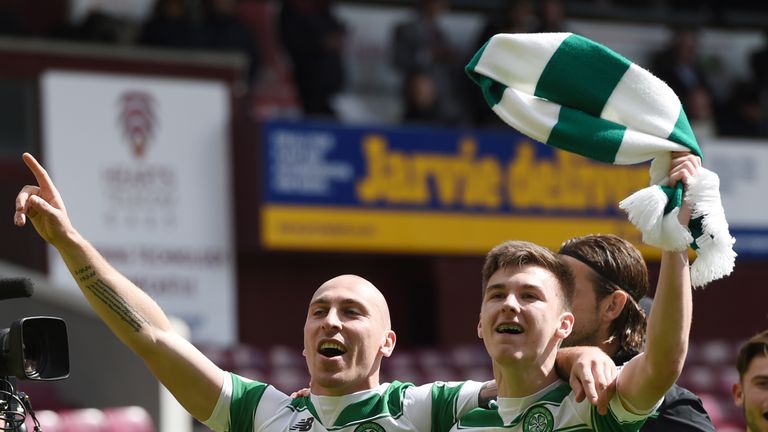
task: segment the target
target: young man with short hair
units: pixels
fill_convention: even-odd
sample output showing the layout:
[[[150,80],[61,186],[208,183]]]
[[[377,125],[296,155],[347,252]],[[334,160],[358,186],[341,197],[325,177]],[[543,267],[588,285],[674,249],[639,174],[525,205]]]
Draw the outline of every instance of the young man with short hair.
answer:
[[[488,253],[483,269],[483,294],[478,331],[492,360],[494,375],[499,389],[498,410],[475,409],[462,417],[453,429],[524,431],[550,432],[556,430],[637,431],[659,405],[664,395],[679,377],[686,357],[692,313],[692,292],[687,252],[663,252],[655,303],[648,321],[648,331],[645,351],[626,363],[616,379],[616,392],[610,401],[608,415],[602,415],[587,404],[578,401],[573,390],[553,373],[555,351],[573,331],[574,278],[564,258],[532,243],[510,241],[497,246]],[[673,160],[669,177],[670,184],[683,180],[686,185],[696,170],[700,160],[677,154]],[[685,203],[679,213],[679,222],[685,227],[690,219],[690,207]]]
[[[747,425],[746,432],[768,432],[768,329],[754,336],[742,345],[738,354],[736,366],[739,373],[739,381],[733,385],[732,391],[735,402],[743,411]]]
[[[492,360],[494,374],[498,387],[498,410],[475,409],[462,417],[452,430],[490,430],[551,432],[555,430],[636,431],[659,404],[664,394],[679,376],[685,359],[692,312],[690,280],[687,255],[683,253],[664,252],[657,302],[651,315],[647,350],[626,364],[616,379],[617,392],[610,401],[608,415],[602,415],[583,402],[578,402],[571,388],[554,374],[554,354],[562,342],[573,331],[574,317],[571,311],[574,287],[573,277],[568,266],[561,258],[545,248],[526,242],[509,241],[497,246],[488,253],[483,270],[483,296],[478,331]]]

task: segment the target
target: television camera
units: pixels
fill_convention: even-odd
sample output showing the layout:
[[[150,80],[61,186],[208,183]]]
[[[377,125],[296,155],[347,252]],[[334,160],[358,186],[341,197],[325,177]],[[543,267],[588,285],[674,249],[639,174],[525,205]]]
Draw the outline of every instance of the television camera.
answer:
[[[34,381],[49,381],[65,379],[69,376],[69,360],[66,324],[62,318],[43,316],[22,318],[13,322],[8,328],[0,328],[0,431],[26,431],[25,421],[28,414],[32,417],[36,432],[41,430],[28,396],[24,393],[17,390],[15,383],[16,379]],[[31,297],[34,289],[30,280],[23,278],[0,279],[0,300]]]

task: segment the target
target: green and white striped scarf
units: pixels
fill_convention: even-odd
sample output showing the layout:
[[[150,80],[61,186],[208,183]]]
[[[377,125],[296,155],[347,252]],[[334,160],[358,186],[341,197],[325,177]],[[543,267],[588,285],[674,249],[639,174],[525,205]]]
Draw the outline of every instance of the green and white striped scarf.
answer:
[[[701,286],[731,273],[735,262],[734,241],[729,232],[719,194],[719,179],[715,173],[702,167],[690,184],[685,198],[692,204],[693,217],[687,229],[678,223],[677,216],[682,200],[682,183],[673,188],[666,186],[672,151],[689,151],[701,157],[702,153],[677,96],[665,83],[647,71],[606,47],[583,37],[569,33],[538,33],[534,34],[499,34],[491,38],[475,55],[466,68],[467,73],[481,88],[486,100],[496,114],[509,125],[536,140],[599,161],[615,164],[635,164],[652,160],[650,171],[651,186],[635,193],[621,202],[619,206],[628,213],[629,219],[642,233],[644,243],[666,250],[683,251],[690,245],[698,252],[691,269],[692,285]]]

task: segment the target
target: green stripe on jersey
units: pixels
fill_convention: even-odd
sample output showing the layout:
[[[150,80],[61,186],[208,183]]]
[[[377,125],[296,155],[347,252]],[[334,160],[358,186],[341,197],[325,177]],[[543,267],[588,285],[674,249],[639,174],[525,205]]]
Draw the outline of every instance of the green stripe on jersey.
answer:
[[[645,419],[634,421],[627,421],[623,422],[619,419],[618,419],[609,406],[608,414],[604,415],[600,415],[595,406],[590,406],[590,414],[592,418],[592,428],[596,431],[623,432],[636,432],[640,430],[641,426],[645,423]]]
[[[499,415],[497,410],[493,409],[487,409],[477,408],[462,416],[457,425],[457,429],[486,428],[501,428],[505,427],[503,421]]]
[[[336,430],[380,418],[385,417],[399,418],[403,412],[403,398],[405,390],[414,384],[393,381],[384,392],[383,394],[375,394],[361,401],[351,404],[343,409],[332,426],[327,428],[329,431]]]
[[[301,411],[308,410],[317,421],[322,424],[320,417],[316,409],[311,401],[310,397],[301,397],[293,399],[288,407],[289,409],[301,412]]]
[[[230,407],[230,425],[236,425],[236,428],[230,430],[230,432],[253,432],[253,420],[255,410],[268,386],[269,385],[256,381],[246,381],[232,374],[229,375],[233,385],[232,401]]]
[[[484,428],[512,428],[518,425],[523,419],[528,411],[538,406],[547,405],[554,406],[559,408],[563,401],[573,391],[567,383],[563,383],[540,397],[536,402],[528,407],[506,426],[496,409],[486,409],[478,408],[471,411],[462,417],[457,426],[458,429]]]
[[[539,400],[539,402],[550,402],[554,403],[559,404],[573,391],[569,384],[563,383],[551,391],[542,396]]]
[[[451,386],[444,382],[434,382],[431,388],[432,400],[431,423],[433,432],[448,431],[458,420],[458,398],[464,383]]]
[[[534,95],[560,104],[564,106],[577,108],[593,116],[599,117],[607,100],[620,80],[631,64],[628,60],[605,47],[578,35],[571,35],[563,41],[545,67],[538,81]],[[583,61],[587,57],[589,61]]]

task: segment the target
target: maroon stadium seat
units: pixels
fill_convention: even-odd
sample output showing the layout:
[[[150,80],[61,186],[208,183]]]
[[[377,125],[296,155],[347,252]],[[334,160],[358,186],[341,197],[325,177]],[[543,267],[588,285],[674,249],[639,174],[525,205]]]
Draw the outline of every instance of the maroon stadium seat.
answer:
[[[106,415],[101,410],[94,408],[78,409],[61,411],[59,415],[61,422],[62,432],[108,432]]]
[[[145,409],[139,406],[128,406],[126,407],[117,407],[105,408],[103,411],[107,419],[107,432],[155,432],[155,428],[151,417]]]

